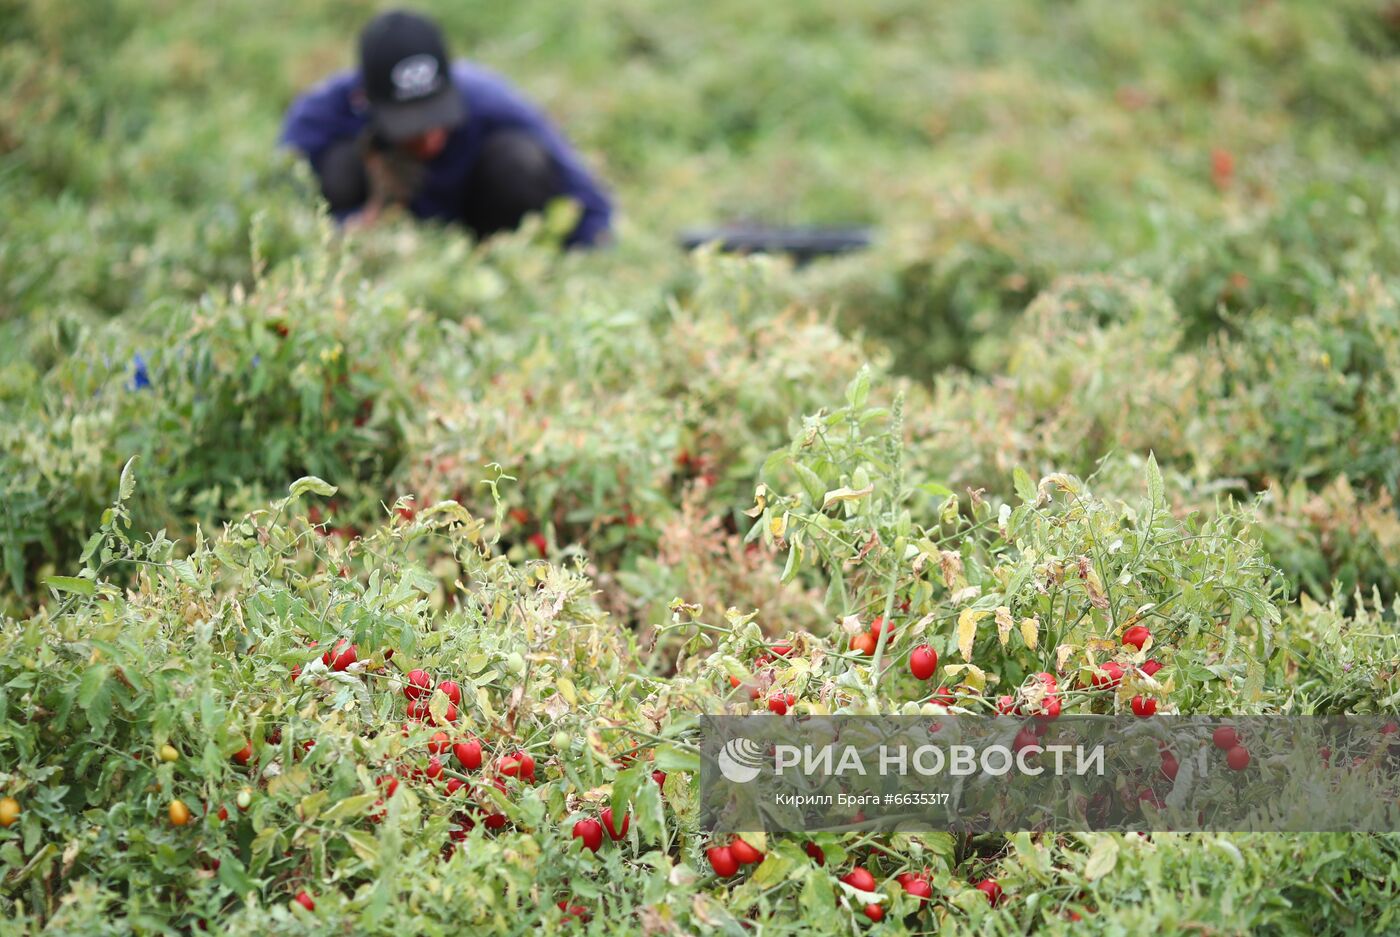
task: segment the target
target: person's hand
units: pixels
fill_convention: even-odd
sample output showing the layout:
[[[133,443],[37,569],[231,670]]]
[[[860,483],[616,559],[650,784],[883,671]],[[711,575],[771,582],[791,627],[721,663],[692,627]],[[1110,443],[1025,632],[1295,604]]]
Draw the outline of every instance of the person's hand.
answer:
[[[421,186],[423,177],[422,167],[410,158],[397,152],[371,149],[364,156],[369,192],[369,202],[384,207],[392,205],[407,205]]]
[[[362,209],[347,217],[343,223],[344,230],[348,232],[367,229],[371,227],[377,223],[382,213],[382,208],[377,202],[371,201]]]

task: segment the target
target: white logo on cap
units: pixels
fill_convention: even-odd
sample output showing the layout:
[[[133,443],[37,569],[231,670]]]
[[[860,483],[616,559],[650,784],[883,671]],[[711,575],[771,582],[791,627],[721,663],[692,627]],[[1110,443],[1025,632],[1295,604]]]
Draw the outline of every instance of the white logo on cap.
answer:
[[[395,87],[395,97],[401,100],[421,97],[434,91],[438,87],[439,72],[438,63],[435,57],[429,54],[418,54],[402,60],[395,65],[391,73],[391,79]]]

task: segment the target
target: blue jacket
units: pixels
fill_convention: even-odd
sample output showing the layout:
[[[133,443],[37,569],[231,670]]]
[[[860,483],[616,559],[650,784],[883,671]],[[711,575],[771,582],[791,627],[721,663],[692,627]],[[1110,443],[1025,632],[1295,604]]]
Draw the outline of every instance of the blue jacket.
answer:
[[[459,206],[463,203],[462,190],[488,133],[501,129],[524,129],[536,137],[550,152],[559,167],[567,194],[583,205],[581,220],[569,239],[569,245],[592,245],[608,230],[612,208],[606,194],[584,167],[580,158],[557,129],[498,74],[464,61],[453,64],[453,78],[466,103],[467,117],[452,133],[442,153],[427,164],[427,176],[423,187],[408,207],[417,218],[459,221]],[[369,121],[368,106],[361,89],[358,72],[353,70],[336,74],[294,101],[286,116],[280,141],[304,153],[319,173],[321,159],[331,144],[357,137]]]

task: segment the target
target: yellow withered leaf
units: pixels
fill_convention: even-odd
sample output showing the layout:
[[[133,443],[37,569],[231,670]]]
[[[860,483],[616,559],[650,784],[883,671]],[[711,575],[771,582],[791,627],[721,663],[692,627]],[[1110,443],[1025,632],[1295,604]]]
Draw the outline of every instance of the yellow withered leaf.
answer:
[[[567,677],[558,677],[557,685],[560,693],[567,702],[572,706],[576,706],[578,702],[578,697],[575,686]]]
[[[945,667],[945,674],[951,678],[963,673],[967,674],[960,682],[980,692],[986,688],[987,682],[987,677],[985,672],[977,666],[970,664],[952,664]]]
[[[1024,618],[1020,623],[1020,628],[1023,639],[1029,649],[1034,650],[1037,646],[1038,642],[1039,622],[1037,618]]]
[[[1014,623],[1009,607],[1000,605],[995,611],[995,619],[999,642],[1003,648],[1007,645]]]
[[[821,510],[825,510],[835,503],[847,501],[857,501],[871,494],[874,489],[873,484],[858,489],[847,487],[842,487],[827,491],[824,496]]]
[[[754,496],[755,506],[743,512],[748,516],[754,518],[758,517],[766,510],[768,489],[764,484],[761,483],[756,487]]]
[[[978,610],[967,608],[960,613],[957,625],[957,635],[959,651],[965,660],[971,661],[977,623],[986,616],[991,613],[986,610]]]

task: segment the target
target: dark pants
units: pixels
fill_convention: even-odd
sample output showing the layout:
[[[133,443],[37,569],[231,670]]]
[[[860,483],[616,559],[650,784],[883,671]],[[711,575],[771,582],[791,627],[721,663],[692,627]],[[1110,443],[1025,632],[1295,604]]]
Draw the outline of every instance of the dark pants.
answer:
[[[487,137],[466,184],[459,218],[479,238],[518,227],[525,214],[542,211],[549,202],[564,193],[559,170],[549,153],[533,136],[524,131],[497,131]],[[354,211],[364,205],[369,195],[369,185],[358,142],[348,139],[330,147],[319,162],[319,174],[323,194],[335,213]]]

